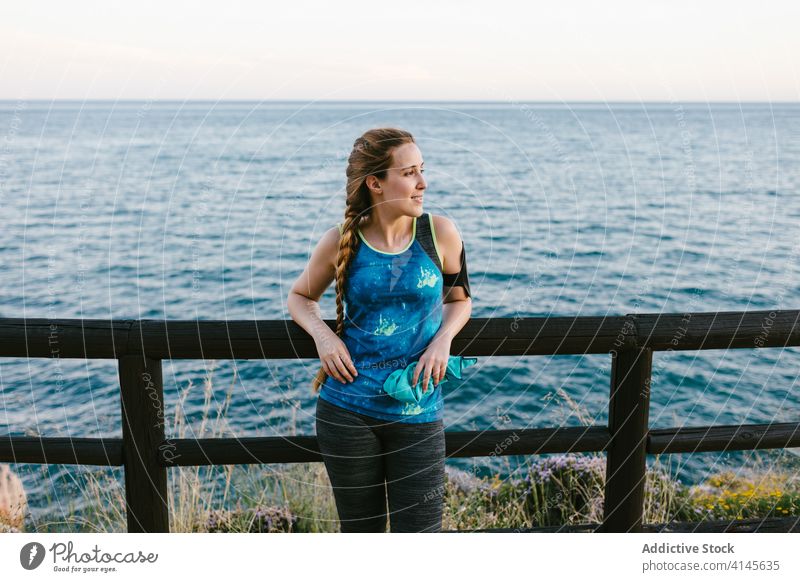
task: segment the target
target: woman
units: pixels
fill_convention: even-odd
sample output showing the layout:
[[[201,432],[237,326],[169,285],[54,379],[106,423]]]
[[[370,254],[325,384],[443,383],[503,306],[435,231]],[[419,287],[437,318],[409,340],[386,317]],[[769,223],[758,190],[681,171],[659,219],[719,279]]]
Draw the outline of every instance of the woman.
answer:
[[[320,391],[315,415],[318,444],[330,479],[343,532],[386,532],[387,496],[391,532],[436,532],[442,528],[445,444],[440,382],[446,373],[452,340],[470,318],[471,302],[463,242],[454,224],[447,218],[423,213],[423,194],[426,187],[421,153],[410,133],[394,128],[372,129],[356,140],[347,165],[347,194],[344,221],[324,234],[288,297],[290,316],[313,337],[322,364],[312,388]],[[405,368],[417,361],[412,386],[422,381],[423,396],[417,403],[401,402],[382,389],[391,372]],[[318,301],[331,282],[336,281],[337,324],[335,333],[322,321]]]

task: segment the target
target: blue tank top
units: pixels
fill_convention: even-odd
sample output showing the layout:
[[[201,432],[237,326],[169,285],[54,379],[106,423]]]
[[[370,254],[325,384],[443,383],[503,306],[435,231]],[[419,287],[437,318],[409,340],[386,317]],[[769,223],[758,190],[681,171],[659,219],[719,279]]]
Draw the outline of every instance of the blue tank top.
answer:
[[[358,373],[353,382],[342,383],[329,375],[323,384],[318,397],[336,405],[381,420],[415,423],[438,421],[443,417],[442,386],[434,388],[430,379],[427,396],[417,404],[403,403],[383,392],[383,384],[391,373],[418,360],[442,324],[443,282],[440,270],[420,243],[416,216],[412,223],[412,240],[406,248],[396,253],[383,252],[371,247],[358,228],[359,240],[344,289],[344,322],[342,339],[348,349]],[[432,219],[427,212],[420,220],[428,220],[433,235]]]

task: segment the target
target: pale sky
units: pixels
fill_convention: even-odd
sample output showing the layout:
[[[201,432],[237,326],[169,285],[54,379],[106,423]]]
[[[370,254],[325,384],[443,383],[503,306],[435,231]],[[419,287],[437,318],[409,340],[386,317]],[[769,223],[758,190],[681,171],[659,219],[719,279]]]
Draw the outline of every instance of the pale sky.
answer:
[[[657,101],[800,101],[800,2],[616,0],[594,1],[560,0],[542,4],[501,0],[354,1],[290,0],[285,2],[199,1],[27,1],[5,1],[0,8],[0,99],[62,99],[429,100]]]

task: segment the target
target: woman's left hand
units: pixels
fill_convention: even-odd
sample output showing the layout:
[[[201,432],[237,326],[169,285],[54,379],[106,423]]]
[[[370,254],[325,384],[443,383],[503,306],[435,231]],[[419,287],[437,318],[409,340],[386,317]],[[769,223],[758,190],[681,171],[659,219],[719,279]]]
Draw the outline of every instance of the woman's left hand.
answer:
[[[428,347],[420,358],[415,368],[412,380],[412,386],[416,387],[421,375],[423,383],[423,393],[427,392],[429,385],[429,380],[433,380],[434,388],[438,385],[445,376],[451,348],[451,340],[445,337],[442,337],[432,340]]]

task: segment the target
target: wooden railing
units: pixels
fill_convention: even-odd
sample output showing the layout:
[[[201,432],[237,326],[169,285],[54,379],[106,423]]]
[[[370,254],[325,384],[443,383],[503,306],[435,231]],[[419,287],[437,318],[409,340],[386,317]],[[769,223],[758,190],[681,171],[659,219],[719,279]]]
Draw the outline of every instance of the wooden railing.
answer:
[[[706,426],[649,430],[648,421],[653,351],[774,348],[800,345],[799,310],[668,314],[642,314],[613,317],[475,318],[453,340],[452,354],[480,356],[506,356],[608,353],[612,359],[608,426],[446,432],[447,457],[496,456],[497,443],[509,443],[499,454],[506,455],[606,451],[607,461],[603,523],[557,528],[561,531],[639,532],[690,529],[698,531],[793,530],[798,527],[796,518],[692,524],[642,524],[647,454],[766,449],[800,446],[800,422],[747,425]],[[322,461],[314,436],[199,439],[166,439],[161,361],[165,359],[289,359],[318,357],[312,338],[293,321],[205,321],[0,319],[0,357],[118,359],[121,394],[122,438],[40,438],[0,435],[0,462],[124,466],[128,532],[169,532],[167,481],[167,468],[181,466]],[[334,330],[334,321],[325,321]]]

